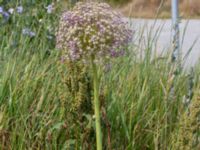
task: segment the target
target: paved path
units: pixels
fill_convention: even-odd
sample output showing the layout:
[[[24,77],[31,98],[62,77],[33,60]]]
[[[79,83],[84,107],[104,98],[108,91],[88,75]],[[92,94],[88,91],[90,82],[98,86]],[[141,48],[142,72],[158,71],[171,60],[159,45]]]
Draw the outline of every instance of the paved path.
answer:
[[[158,37],[157,42],[153,43],[157,45],[155,47],[156,52],[158,55],[162,52],[166,52],[172,50],[171,45],[171,30],[172,32],[171,20],[155,20],[157,21],[150,19],[131,19],[131,21],[133,28],[138,32],[134,35],[138,36],[141,32],[143,28],[144,29],[143,38],[143,40],[147,39],[149,33],[151,32],[153,34],[149,37],[153,38],[155,34],[159,34],[155,37]],[[184,40],[182,46],[182,56],[185,56],[195,41],[196,40],[197,40],[191,52],[186,61],[186,66],[193,66],[197,63],[200,58],[200,40],[196,39],[200,38],[200,20],[192,20],[186,21],[188,20],[182,20],[180,24],[180,34],[181,40],[182,40],[184,36]],[[136,36],[136,41],[138,42],[139,40]],[[186,29],[185,36],[184,34],[184,30]]]

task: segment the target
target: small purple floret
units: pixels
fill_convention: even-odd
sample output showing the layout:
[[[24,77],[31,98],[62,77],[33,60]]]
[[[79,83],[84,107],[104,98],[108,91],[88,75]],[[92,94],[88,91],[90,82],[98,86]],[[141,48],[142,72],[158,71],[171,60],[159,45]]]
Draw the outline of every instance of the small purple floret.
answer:
[[[51,14],[54,8],[53,9],[53,4],[51,4],[46,7],[48,15],[49,14]]]
[[[17,13],[21,14],[22,12],[23,14],[23,6],[18,6],[17,9]]]
[[[9,20],[10,16],[8,12],[4,12],[2,13],[3,17],[6,21]]]
[[[24,35],[27,35],[31,37],[35,37],[36,36],[35,32],[32,31],[28,28],[24,28],[22,31],[23,36]]]
[[[0,6],[0,14],[2,14],[4,12],[3,7]]]

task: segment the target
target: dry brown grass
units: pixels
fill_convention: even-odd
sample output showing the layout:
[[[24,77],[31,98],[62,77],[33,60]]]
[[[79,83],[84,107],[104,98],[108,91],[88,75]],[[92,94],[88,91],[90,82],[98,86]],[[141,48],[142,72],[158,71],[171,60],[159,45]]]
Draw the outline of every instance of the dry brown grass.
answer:
[[[164,18],[170,17],[171,4],[171,0],[132,0],[131,2],[120,8],[120,9],[125,15],[135,17],[141,17],[150,18],[154,17],[158,15],[159,17]],[[180,0],[180,15],[184,17],[191,18],[195,18],[200,16],[200,0]]]

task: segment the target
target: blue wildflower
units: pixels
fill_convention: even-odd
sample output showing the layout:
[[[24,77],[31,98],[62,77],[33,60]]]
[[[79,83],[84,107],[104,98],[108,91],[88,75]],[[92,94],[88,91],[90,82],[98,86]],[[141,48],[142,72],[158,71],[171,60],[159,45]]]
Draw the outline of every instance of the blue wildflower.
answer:
[[[51,14],[54,8],[53,9],[53,4],[51,4],[46,7],[48,15],[49,14]]]
[[[4,12],[2,13],[5,18],[9,18],[9,16],[10,16],[8,12]]]
[[[4,19],[6,20],[4,21],[8,21],[10,16],[8,12],[4,12],[2,14]]]
[[[17,8],[17,12],[21,14],[23,11],[23,7],[22,6],[18,6]]]
[[[24,35],[27,35],[31,37],[35,37],[36,35],[36,33],[32,31],[28,28],[24,28],[22,31],[23,36]]]
[[[4,12],[3,7],[0,6],[0,14]]]
[[[10,14],[8,12],[4,11],[3,7],[0,7],[0,13],[3,18],[3,23],[5,23],[9,20],[10,16]]]

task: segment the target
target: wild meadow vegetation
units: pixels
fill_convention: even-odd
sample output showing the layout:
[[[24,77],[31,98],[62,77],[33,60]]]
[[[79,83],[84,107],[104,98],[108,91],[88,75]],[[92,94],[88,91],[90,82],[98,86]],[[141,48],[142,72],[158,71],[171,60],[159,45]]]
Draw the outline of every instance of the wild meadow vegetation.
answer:
[[[167,54],[161,57],[154,57],[153,53],[154,49],[154,40],[149,37],[145,40],[141,40],[143,37],[142,31],[134,31],[133,36],[133,42],[128,44],[126,53],[108,61],[102,62],[98,66],[98,61],[94,61],[97,68],[96,72],[98,76],[97,80],[99,85],[94,94],[95,88],[93,82],[95,79],[94,72],[94,68],[87,64],[87,60],[83,62],[76,62],[63,60],[66,51],[58,50],[57,46],[56,37],[62,11],[61,7],[62,3],[54,1],[23,0],[21,1],[0,1],[0,149],[5,150],[27,150],[25,149],[40,150],[48,149],[57,150],[91,150],[96,149],[96,136],[94,98],[98,99],[99,103],[102,141],[102,149],[115,150],[166,150],[170,149],[175,150],[196,150],[200,149],[200,83],[199,75],[200,71],[198,65],[191,71],[181,70],[177,71],[175,63],[171,62],[171,55]],[[81,55],[85,56],[79,51]]]

